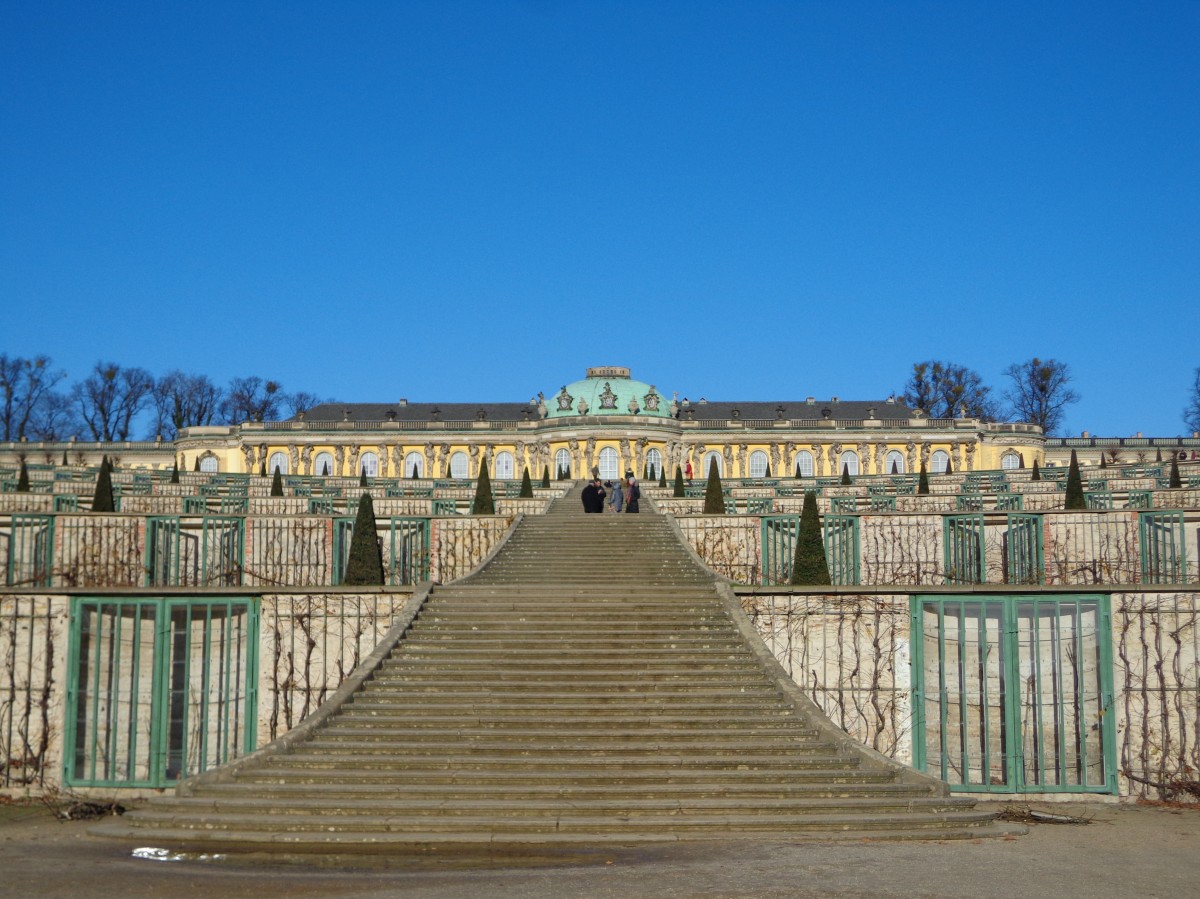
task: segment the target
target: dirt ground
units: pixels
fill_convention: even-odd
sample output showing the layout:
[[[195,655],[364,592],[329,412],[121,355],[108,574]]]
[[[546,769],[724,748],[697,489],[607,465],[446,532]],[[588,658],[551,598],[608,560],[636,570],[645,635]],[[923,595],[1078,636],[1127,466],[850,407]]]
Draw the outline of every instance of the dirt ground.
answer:
[[[0,897],[164,896],[245,897],[268,899],[275,897],[390,897],[500,899],[507,897],[664,897],[668,899],[715,899],[729,897],[974,897],[1003,899],[1051,894],[1057,899],[1097,899],[1101,897],[1179,897],[1200,895],[1200,808],[1055,803],[1034,808],[1088,819],[1088,824],[1031,824],[1028,835],[984,840],[931,842],[843,841],[782,843],[738,842],[645,848],[598,848],[556,858],[466,860],[445,857],[413,861],[381,856],[283,865],[276,859],[151,859],[133,857],[132,847],[90,836],[87,821],[59,821],[44,805],[0,805]]]

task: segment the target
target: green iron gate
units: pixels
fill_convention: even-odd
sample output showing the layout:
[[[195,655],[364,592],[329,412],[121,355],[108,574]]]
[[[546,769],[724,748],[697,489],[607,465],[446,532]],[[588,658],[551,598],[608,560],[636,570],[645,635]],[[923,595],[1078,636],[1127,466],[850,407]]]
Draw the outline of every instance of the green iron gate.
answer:
[[[178,516],[147,517],[145,536],[146,586],[238,586],[241,582],[244,546],[244,518],[223,516],[203,516],[198,529],[192,521],[186,528]]]
[[[11,528],[8,538],[8,551],[6,577],[6,584],[10,586],[33,587],[50,587],[53,562],[54,516],[35,514],[13,514],[11,522]]]
[[[72,613],[64,754],[64,783],[68,786],[165,787],[255,749],[258,640],[258,608],[251,598],[171,599],[170,598],[76,598]]]
[[[388,583],[392,585],[415,584],[428,579],[430,563],[430,520],[426,518],[393,517],[390,524]]]
[[[946,582],[950,584],[978,584],[984,582],[984,516],[980,514],[948,515],[944,519],[944,567]]]
[[[1108,600],[1105,596],[1041,598],[1020,596],[999,597],[913,597],[912,601],[912,667],[915,698],[914,721],[914,764],[963,791],[1116,793],[1116,745]]]
[[[1008,513],[1003,545],[1003,557],[1006,582],[1012,584],[1041,584],[1044,579],[1044,544],[1041,514]]]
[[[782,515],[778,516],[763,516],[760,523],[761,533],[761,565],[760,576],[762,584],[785,584],[790,581],[799,529],[800,515]],[[858,515],[836,515],[831,513],[823,516],[823,539],[831,582],[835,585],[854,585],[860,581]]]
[[[1141,581],[1145,584],[1176,584],[1185,582],[1187,578],[1186,545],[1184,533],[1184,513],[1180,511],[1139,512],[1139,537],[1141,572]]]
[[[823,536],[830,578],[833,585],[854,585],[859,583],[859,555],[858,516],[826,514],[823,523]]]
[[[799,515],[781,515],[779,516],[762,516],[760,523],[761,547],[761,564],[760,573],[761,583],[765,585],[789,583],[794,562],[795,544],[799,528]]]

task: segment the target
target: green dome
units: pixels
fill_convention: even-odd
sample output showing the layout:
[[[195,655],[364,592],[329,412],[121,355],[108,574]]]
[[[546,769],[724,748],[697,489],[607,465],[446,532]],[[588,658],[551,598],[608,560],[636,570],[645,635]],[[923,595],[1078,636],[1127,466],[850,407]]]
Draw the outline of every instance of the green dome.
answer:
[[[628,368],[615,367],[589,368],[585,379],[569,383],[544,400],[547,409],[546,418],[615,415],[670,418],[670,400],[662,396],[653,385],[633,379]]]

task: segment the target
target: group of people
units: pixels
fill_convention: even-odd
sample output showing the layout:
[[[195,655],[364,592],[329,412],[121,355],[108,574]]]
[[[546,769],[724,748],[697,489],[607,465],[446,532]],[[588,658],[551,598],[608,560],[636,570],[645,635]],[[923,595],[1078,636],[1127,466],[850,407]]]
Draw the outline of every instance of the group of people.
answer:
[[[596,473],[582,491],[582,502],[585,513],[603,513],[606,500],[611,512],[639,513],[640,488],[631,472],[627,472],[624,479],[602,482]]]

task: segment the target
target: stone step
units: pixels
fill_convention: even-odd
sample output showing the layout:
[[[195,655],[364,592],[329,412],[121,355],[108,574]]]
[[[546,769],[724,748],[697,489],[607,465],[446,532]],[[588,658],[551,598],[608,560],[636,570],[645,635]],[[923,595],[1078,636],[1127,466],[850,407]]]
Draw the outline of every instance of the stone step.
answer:
[[[402,799],[496,799],[514,796],[524,799],[609,799],[620,796],[637,799],[740,799],[866,797],[893,796],[930,796],[930,791],[899,784],[856,781],[831,775],[831,782],[794,783],[765,780],[737,783],[725,781],[698,781],[678,783],[633,783],[617,780],[564,784],[560,782],[462,783],[457,781],[433,782],[396,781],[390,782],[350,780],[297,783],[291,772],[284,771],[210,786],[203,792],[206,797],[238,796],[283,797],[336,799],[349,804],[360,798]]]
[[[732,765],[722,770],[638,767],[616,770],[578,767],[564,771],[423,768],[356,768],[340,764],[337,768],[311,769],[313,774],[303,774],[303,766],[266,765],[238,772],[235,782],[206,785],[205,791],[236,790],[239,783],[286,785],[299,792],[316,788],[335,790],[341,788],[395,790],[401,788],[435,793],[449,787],[487,792],[514,790],[524,793],[541,791],[630,789],[635,792],[669,789],[729,792],[842,790],[852,788],[894,790],[911,790],[914,786],[894,783],[890,772],[860,768],[848,763],[838,767],[745,768]]]
[[[727,771],[800,771],[806,769],[839,769],[855,771],[861,766],[858,758],[831,752],[823,755],[788,752],[774,755],[760,754],[743,757],[739,755],[693,753],[685,755],[668,753],[586,755],[551,752],[438,754],[411,754],[401,759],[378,753],[340,752],[335,758],[324,752],[312,751],[307,742],[286,756],[269,757],[268,765],[309,771],[352,768],[374,768],[391,772],[444,771],[464,772],[475,771],[569,772],[573,776],[582,771],[604,771],[609,776],[630,776],[637,770],[652,771],[658,775],[679,775],[688,769],[704,774],[722,774]]]
[[[750,819],[766,816],[827,814],[852,810],[872,814],[905,813],[920,809],[942,812],[970,808],[974,801],[915,794],[860,796],[818,796],[758,797],[752,804],[736,798],[677,797],[655,798],[638,796],[613,799],[592,799],[570,796],[559,798],[508,798],[466,797],[458,799],[426,799],[405,795],[400,803],[395,796],[360,796],[351,804],[338,797],[288,797],[262,791],[272,799],[266,806],[261,795],[243,796],[225,794],[220,800],[220,814],[227,816],[248,815],[305,819],[316,815],[349,826],[357,822],[371,827],[390,814],[406,817],[495,815],[505,818],[540,819],[552,814],[562,821],[599,816],[641,816],[652,818],[680,815],[699,817],[737,815]],[[163,803],[154,813],[166,815],[178,810],[214,810],[214,797],[176,797]]]
[[[236,832],[276,832],[310,835],[329,843],[336,834],[346,834],[360,842],[366,835],[378,846],[377,834],[396,838],[405,831],[409,833],[396,842],[409,843],[420,833],[420,843],[429,839],[426,835],[452,832],[495,835],[498,829],[508,839],[520,834],[532,835],[573,833],[594,838],[598,834],[610,834],[629,841],[632,833],[666,832],[676,839],[690,837],[710,838],[723,833],[790,833],[796,830],[822,832],[920,830],[936,831],[949,825],[960,827],[989,825],[994,814],[957,808],[946,811],[937,810],[874,812],[870,809],[826,812],[754,814],[752,807],[739,812],[723,811],[698,815],[684,814],[678,809],[654,812],[598,814],[554,811],[527,818],[489,815],[407,815],[403,813],[337,818],[324,814],[279,816],[266,813],[206,813],[192,809],[186,816],[186,826],[178,829],[188,836],[204,830],[219,832],[224,840],[236,839]],[[167,808],[161,813],[151,810],[132,813],[141,825],[179,827],[184,818],[179,809]],[[285,846],[289,842],[278,833],[271,840]]]

